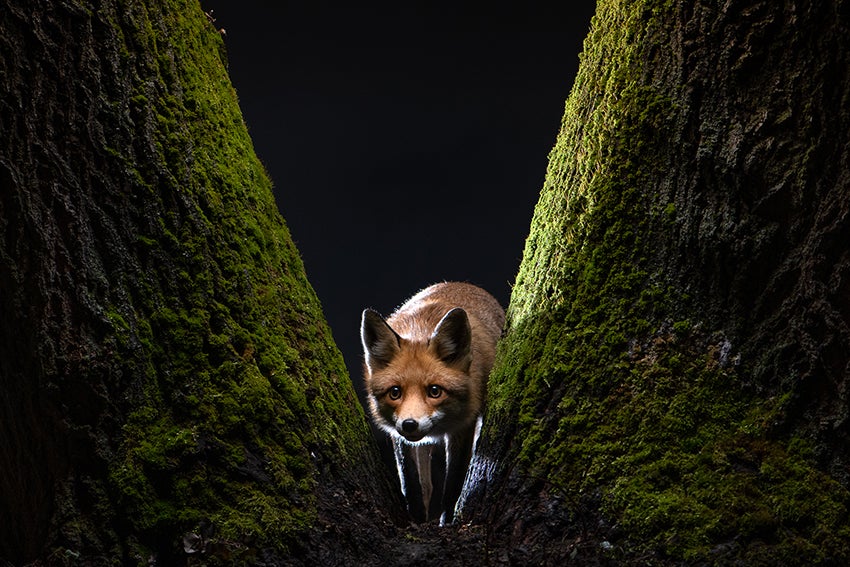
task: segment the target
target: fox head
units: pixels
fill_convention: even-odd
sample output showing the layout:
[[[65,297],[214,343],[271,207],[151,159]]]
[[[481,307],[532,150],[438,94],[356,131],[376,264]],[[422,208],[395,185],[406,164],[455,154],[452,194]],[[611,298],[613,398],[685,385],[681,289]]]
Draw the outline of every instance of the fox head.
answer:
[[[372,417],[380,427],[412,443],[427,442],[468,424],[476,418],[480,395],[468,375],[472,359],[472,333],[466,312],[459,307],[446,312],[427,340],[408,339],[397,334],[377,312],[368,309],[363,312],[361,327],[361,338],[365,354],[366,386]]]

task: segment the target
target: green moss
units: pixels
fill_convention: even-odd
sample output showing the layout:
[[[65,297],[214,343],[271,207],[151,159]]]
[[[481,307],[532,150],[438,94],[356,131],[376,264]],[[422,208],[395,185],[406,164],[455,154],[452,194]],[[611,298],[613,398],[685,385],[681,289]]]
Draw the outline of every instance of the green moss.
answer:
[[[320,459],[328,466],[356,469],[375,455],[368,427],[301,261],[273,199],[270,182],[255,154],[225,69],[222,40],[194,0],[171,0],[154,5],[132,2],[102,14],[112,25],[131,88],[119,105],[133,118],[133,144],[106,152],[115,165],[126,172],[140,234],[128,244],[138,260],[137,273],[118,274],[105,311],[106,343],[112,346],[114,363],[126,386],[126,414],[121,439],[109,464],[109,492],[118,503],[122,534],[141,548],[167,553],[179,551],[183,535],[209,520],[221,541],[285,551],[315,522]]]
[[[508,328],[491,381],[486,437],[508,433],[502,457],[533,479],[544,479],[569,502],[580,502],[583,495],[600,495],[599,514],[621,527],[632,547],[678,560],[705,562],[735,558],[756,564],[778,559],[794,562],[848,561],[848,491],[819,470],[803,440],[774,437],[771,427],[787,401],[783,395],[762,400],[735,348],[720,329],[704,329],[698,312],[690,311],[687,292],[665,277],[665,266],[655,260],[677,213],[675,204],[658,201],[653,183],[666,164],[659,160],[677,107],[651,78],[650,57],[639,49],[665,42],[665,23],[674,12],[673,2],[638,1],[626,2],[601,1],[582,58],[534,217],[508,311]]]

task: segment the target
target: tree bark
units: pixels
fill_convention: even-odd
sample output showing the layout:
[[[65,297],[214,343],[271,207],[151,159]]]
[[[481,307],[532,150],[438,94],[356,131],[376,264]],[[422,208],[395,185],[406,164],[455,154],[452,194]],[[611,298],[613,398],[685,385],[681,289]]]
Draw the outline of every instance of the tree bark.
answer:
[[[481,487],[469,500],[465,517],[488,526],[488,541],[513,541],[512,561],[556,561],[568,558],[771,564],[845,563],[850,545],[848,524],[850,437],[847,394],[850,376],[850,114],[850,3],[839,1],[599,1],[534,217],[508,312],[508,328],[491,382],[490,403],[475,471]]]
[[[378,552],[325,516],[347,506],[349,521],[385,525],[398,504],[316,297],[272,197],[270,183],[254,152],[227,74],[222,38],[195,1],[3,0],[0,13],[0,363],[0,556],[14,563],[65,564],[75,558],[88,564],[175,564],[192,555],[206,560],[286,563],[318,556],[315,540],[369,557]]]
[[[400,534],[397,491],[380,461],[345,369],[247,134],[227,73],[221,38],[194,1],[2,0],[0,8],[0,520],[0,557],[13,563],[156,564],[470,564],[657,563],[840,564],[850,561],[848,375],[850,351],[850,139],[848,2],[600,0],[532,224],[508,313],[508,329],[489,388],[490,401],[463,518],[472,525]]]

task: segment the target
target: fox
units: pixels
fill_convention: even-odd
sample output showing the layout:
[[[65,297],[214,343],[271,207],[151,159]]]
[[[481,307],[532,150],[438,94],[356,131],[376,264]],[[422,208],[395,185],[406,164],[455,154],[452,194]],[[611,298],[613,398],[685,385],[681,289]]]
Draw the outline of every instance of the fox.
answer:
[[[487,381],[494,362],[497,344],[505,322],[505,312],[497,300],[485,290],[472,284],[460,282],[443,282],[429,286],[414,295],[385,319],[376,311],[367,308],[361,313],[361,339],[364,355],[364,383],[371,417],[376,426],[389,434],[392,440],[401,489],[414,520],[427,521],[439,519],[440,526],[453,523],[480,428],[486,395]],[[432,475],[432,458],[437,465]],[[444,462],[445,474],[440,474]]]

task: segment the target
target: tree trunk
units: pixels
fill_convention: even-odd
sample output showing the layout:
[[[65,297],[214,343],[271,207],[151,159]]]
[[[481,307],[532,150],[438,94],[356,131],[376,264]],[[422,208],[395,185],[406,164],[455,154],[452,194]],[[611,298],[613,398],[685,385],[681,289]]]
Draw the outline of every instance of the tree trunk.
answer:
[[[472,526],[398,533],[399,506],[315,297],[251,146],[225,67],[222,41],[195,1],[1,1],[0,12],[0,488],[0,557],[14,563],[155,564],[550,564],[602,562],[797,564],[850,562],[850,427],[847,396],[850,361],[849,3],[792,1],[600,1],[550,164],[514,290],[473,476],[479,481],[462,513]]]
[[[849,495],[850,279],[850,3],[839,1],[600,1],[562,123],[511,300],[507,333],[491,383],[489,409],[475,470],[484,487],[469,498],[465,518],[488,525],[488,542],[513,541],[512,561],[555,561],[567,558],[777,564],[845,563],[850,561]]]
[[[39,559],[49,563],[174,564],[190,555],[215,560],[286,562],[299,554],[316,557],[315,540],[371,558],[378,551],[324,516],[347,506],[347,521],[384,525],[398,504],[318,302],[272,197],[270,182],[256,158],[226,72],[222,40],[195,0],[143,1],[3,0],[0,5],[0,392],[0,556],[17,564]]]

